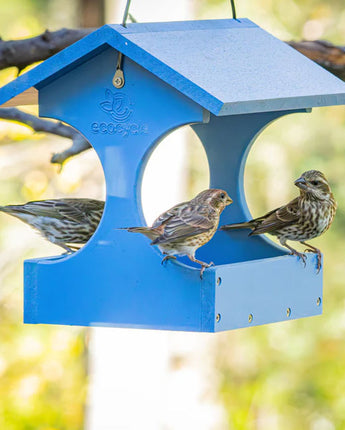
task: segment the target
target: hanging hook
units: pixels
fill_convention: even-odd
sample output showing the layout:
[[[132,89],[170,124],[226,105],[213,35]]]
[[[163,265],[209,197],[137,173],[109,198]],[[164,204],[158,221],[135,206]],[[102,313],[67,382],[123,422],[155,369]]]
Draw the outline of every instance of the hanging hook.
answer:
[[[230,0],[231,4],[232,12],[232,18],[236,20],[237,20],[236,9],[235,4],[235,0]]]
[[[123,54],[119,50],[118,55],[116,67],[116,71],[114,76],[112,82],[115,88],[119,89],[123,87],[125,83],[124,73],[123,72],[122,68]],[[132,0],[127,0],[121,25],[126,28],[126,23],[129,13],[129,9],[131,1]]]
[[[119,89],[123,87],[125,83],[124,74],[122,68],[122,60],[123,54],[119,51],[118,50],[118,55],[116,67],[116,71],[114,76],[112,82],[115,88]]]

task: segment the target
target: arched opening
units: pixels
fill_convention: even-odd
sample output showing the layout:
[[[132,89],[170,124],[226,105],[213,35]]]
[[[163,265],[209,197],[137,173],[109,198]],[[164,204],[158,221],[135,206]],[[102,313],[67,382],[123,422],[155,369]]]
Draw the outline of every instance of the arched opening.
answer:
[[[193,198],[199,192],[209,187],[210,178],[208,161],[203,145],[190,126],[185,126],[175,130],[162,140],[153,151],[145,167],[142,183],[141,194],[143,214],[147,225],[151,225],[156,217],[177,203]]]
[[[103,170],[99,158],[94,150],[90,150],[69,159],[62,168],[58,165],[50,163],[52,154],[60,154],[72,144],[71,140],[63,139],[52,134],[41,134],[33,135],[32,130],[25,126],[10,122],[1,122],[1,135],[8,135],[11,139],[1,147],[0,155],[2,168],[0,173],[1,205],[21,205],[31,201],[58,199],[88,199],[105,200],[105,183]],[[0,220],[3,231],[10,232],[2,235],[4,247],[9,253],[17,247],[16,256],[19,251],[18,242],[25,258],[32,257],[58,255],[64,252],[61,248],[44,239],[40,239],[30,227],[16,218],[1,214]],[[37,110],[33,108],[24,108],[28,113],[37,114]]]
[[[336,152],[341,153],[341,126],[344,116],[342,107],[322,107],[314,110],[311,114],[299,113],[284,116],[273,122],[257,137],[247,159],[244,178],[245,193],[248,206],[253,217],[261,216],[271,210],[285,204],[299,195],[298,189],[294,186],[294,182],[304,171],[314,169],[322,171],[333,185],[336,181],[336,177],[342,172],[341,157],[335,157]],[[276,241],[275,236],[268,236],[271,240]],[[296,249],[305,249],[296,244]],[[337,192],[335,187],[333,191]]]

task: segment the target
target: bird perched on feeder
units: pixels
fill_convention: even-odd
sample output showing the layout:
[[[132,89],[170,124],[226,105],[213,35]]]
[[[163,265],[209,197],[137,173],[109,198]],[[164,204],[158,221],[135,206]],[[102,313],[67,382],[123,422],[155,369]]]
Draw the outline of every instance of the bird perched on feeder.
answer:
[[[225,225],[220,228],[222,230],[229,230],[247,228],[253,230],[249,235],[255,235],[269,233],[276,236],[282,245],[289,249],[292,255],[295,255],[302,259],[305,266],[306,255],[299,252],[287,244],[287,240],[297,241],[308,247],[304,252],[312,252],[317,254],[317,269],[319,273],[321,266],[321,253],[319,249],[305,242],[306,241],[318,237],[328,229],[333,221],[337,206],[328,182],[323,173],[316,170],[311,170],[303,173],[294,183],[300,189],[300,195],[296,198],[285,205],[271,211],[263,216],[247,222]]]
[[[213,263],[206,263],[196,259],[195,254],[196,250],[211,240],[215,233],[218,227],[220,215],[227,205],[231,204],[232,200],[228,195],[226,191],[218,189],[208,189],[203,191],[190,201],[184,202],[176,205],[159,216],[154,222],[151,227],[134,227],[126,228],[127,231],[143,234],[152,240],[151,245],[157,245],[160,250],[165,256],[162,261],[162,263],[167,260],[179,256],[187,255],[191,261],[195,262],[201,265],[200,278],[206,268],[210,267]]]
[[[50,200],[34,201],[21,205],[16,205],[0,206],[0,211],[7,213],[18,218],[31,226],[37,230],[50,242],[61,247],[68,252],[72,252],[88,241],[94,233],[101,219],[104,208],[104,202],[99,200],[71,198],[72,199],[54,199]]]

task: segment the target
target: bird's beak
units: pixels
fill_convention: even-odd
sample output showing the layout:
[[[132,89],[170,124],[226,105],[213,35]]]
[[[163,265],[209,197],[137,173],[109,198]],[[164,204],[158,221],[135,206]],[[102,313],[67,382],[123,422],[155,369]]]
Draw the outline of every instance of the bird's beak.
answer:
[[[297,187],[303,190],[306,190],[308,188],[307,183],[305,179],[306,178],[301,177],[297,179],[294,183]]]
[[[233,203],[233,201],[228,195],[227,201],[227,205],[229,205]]]

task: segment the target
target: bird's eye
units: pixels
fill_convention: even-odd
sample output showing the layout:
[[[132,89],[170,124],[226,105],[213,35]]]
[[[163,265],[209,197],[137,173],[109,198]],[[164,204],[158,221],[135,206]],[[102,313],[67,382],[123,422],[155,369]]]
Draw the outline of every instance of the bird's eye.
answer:
[[[225,197],[225,193],[221,193],[220,196],[221,199],[224,199]]]
[[[320,183],[320,181],[316,180],[309,182],[314,186],[318,186]]]

